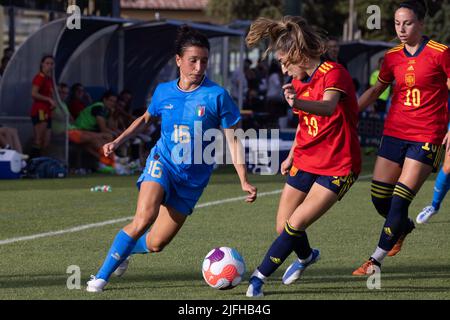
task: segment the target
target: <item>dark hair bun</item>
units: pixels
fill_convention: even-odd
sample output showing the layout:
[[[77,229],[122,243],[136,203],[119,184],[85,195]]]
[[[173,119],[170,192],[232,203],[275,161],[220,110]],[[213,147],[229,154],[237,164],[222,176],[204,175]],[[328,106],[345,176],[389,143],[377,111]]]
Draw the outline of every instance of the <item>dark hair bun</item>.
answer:
[[[210,46],[208,38],[206,36],[195,29],[185,24],[179,27],[177,31],[177,35],[175,43],[175,53],[181,56],[186,48],[193,46],[202,47],[210,50]]]
[[[408,0],[401,3],[400,2],[399,8],[406,8],[412,10],[420,21],[424,20],[427,13],[427,8],[426,1],[424,0]]]

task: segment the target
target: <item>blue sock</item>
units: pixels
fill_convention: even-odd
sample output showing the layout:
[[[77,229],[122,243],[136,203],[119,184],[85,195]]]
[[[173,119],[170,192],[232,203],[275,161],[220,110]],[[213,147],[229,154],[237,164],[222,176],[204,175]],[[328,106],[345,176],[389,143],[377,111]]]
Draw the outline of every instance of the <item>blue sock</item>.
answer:
[[[432,205],[436,211],[440,209],[441,204],[443,200],[450,188],[450,174],[446,174],[443,170],[442,167],[437,177],[434,188],[434,193],[433,198]]]
[[[305,232],[296,230],[291,227],[287,224],[284,231],[280,235],[273,243],[269,249],[267,253],[260,266],[257,268],[260,273],[267,277],[269,277],[272,273],[276,271],[278,267],[282,264],[291,253],[294,249],[299,247]]]
[[[116,269],[130,254],[136,244],[136,240],[127,235],[122,229],[117,235],[105,259],[105,260],[96,277],[103,280],[108,281],[111,275]]]
[[[408,232],[408,228],[411,226],[408,218],[408,210],[411,203],[415,196],[414,192],[406,186],[399,182],[396,186],[394,191],[390,210],[382,231],[379,242],[378,247],[389,252],[394,246],[400,237],[404,232]]]
[[[149,250],[146,243],[146,239],[149,232],[147,231],[145,234],[138,239],[134,248],[133,249],[131,254],[145,254],[149,253]]]

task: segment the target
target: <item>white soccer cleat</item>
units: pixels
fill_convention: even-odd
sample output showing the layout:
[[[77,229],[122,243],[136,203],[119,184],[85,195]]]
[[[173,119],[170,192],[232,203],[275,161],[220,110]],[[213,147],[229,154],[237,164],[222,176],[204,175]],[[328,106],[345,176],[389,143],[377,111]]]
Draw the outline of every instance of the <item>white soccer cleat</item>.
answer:
[[[306,269],[306,268],[315,263],[320,259],[320,251],[317,249],[313,249],[312,252],[312,256],[311,261],[307,263],[303,263],[301,262],[297,259],[288,267],[283,276],[282,279],[283,284],[288,285],[289,285],[293,283],[300,278],[303,273]]]
[[[94,293],[98,293],[103,292],[103,289],[106,285],[107,283],[108,282],[102,279],[99,279],[92,275],[90,280],[87,282],[87,286],[86,291],[89,292]]]
[[[129,256],[120,264],[114,272],[114,275],[118,277],[120,277],[127,271],[129,264],[129,262],[131,258],[131,256]]]
[[[416,218],[416,222],[419,224],[422,224],[427,223],[430,218],[434,215],[438,213],[438,211],[432,206],[427,206],[420,212]]]
[[[249,281],[249,286],[247,291],[246,294],[247,297],[259,298],[264,296],[262,288],[264,283],[263,280],[262,280],[255,276],[253,276]]]

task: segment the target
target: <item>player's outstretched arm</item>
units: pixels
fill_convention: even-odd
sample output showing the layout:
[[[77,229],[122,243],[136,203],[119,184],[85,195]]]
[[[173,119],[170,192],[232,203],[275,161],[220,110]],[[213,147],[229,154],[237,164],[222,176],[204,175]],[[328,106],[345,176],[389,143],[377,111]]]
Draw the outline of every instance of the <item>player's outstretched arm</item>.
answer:
[[[371,87],[362,94],[358,101],[359,109],[360,113],[361,112],[366,109],[369,105],[373,104],[379,97],[387,88],[390,85],[379,81],[377,81],[375,85]]]
[[[104,145],[103,148],[104,153],[106,157],[107,157],[113,153],[119,146],[125,142],[139,130],[144,126],[147,125],[150,120],[151,116],[147,111],[144,115],[138,118],[119,136],[112,142]]]
[[[235,130],[238,126],[234,126],[230,128],[224,129],[226,139],[229,149],[231,153],[232,161],[240,180],[242,189],[243,191],[249,193],[245,202],[252,203],[256,200],[257,196],[257,188],[252,185],[248,182],[247,171],[245,164],[245,151],[243,146],[241,142],[235,135]]]

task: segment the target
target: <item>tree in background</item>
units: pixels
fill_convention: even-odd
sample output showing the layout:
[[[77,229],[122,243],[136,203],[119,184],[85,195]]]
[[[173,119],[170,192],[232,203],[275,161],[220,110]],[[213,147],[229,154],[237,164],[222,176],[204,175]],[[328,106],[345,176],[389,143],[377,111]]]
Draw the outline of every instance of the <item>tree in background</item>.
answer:
[[[395,40],[395,31],[393,18],[395,10],[402,0],[389,1],[373,0],[355,0],[355,10],[357,17],[356,26],[361,31],[363,39],[370,40],[376,40],[391,41]],[[209,0],[207,14],[213,17],[222,23],[229,23],[234,20],[253,20],[260,16],[264,16],[270,18],[280,18],[283,14],[284,10],[284,0],[230,0],[226,1],[222,0]],[[311,24],[327,31],[329,36],[341,37],[343,33],[343,27],[348,17],[349,11],[349,0],[325,0],[321,1],[313,0],[303,0],[298,2],[300,2],[302,15],[307,18]],[[435,40],[442,43],[450,44],[450,0],[426,0],[428,10],[425,33]],[[366,24],[370,14],[367,13],[367,8],[374,4],[380,6],[381,16],[381,30],[369,30]]]

